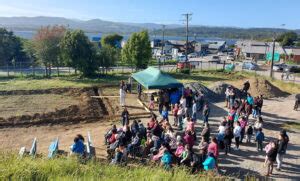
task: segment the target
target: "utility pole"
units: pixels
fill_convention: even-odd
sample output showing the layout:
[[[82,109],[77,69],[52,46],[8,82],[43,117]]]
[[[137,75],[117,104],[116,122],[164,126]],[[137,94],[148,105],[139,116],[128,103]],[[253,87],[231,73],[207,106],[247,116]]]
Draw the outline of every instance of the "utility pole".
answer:
[[[275,37],[273,37],[273,43],[272,52],[271,67],[270,74],[270,78],[273,78],[273,67],[274,63],[275,49]]]
[[[166,25],[162,25],[162,45],[161,56],[159,60],[159,68],[160,70],[161,58],[163,57],[164,58],[164,50],[165,42],[164,38],[165,34],[165,29]],[[163,58],[164,63],[165,61]]]
[[[189,29],[189,21],[191,21],[191,17],[192,15],[191,13],[187,13],[185,14],[181,14],[185,17],[184,21],[186,24],[186,47],[185,54],[186,58],[185,62],[189,61],[188,60],[188,54],[187,56],[188,52],[188,43]]]

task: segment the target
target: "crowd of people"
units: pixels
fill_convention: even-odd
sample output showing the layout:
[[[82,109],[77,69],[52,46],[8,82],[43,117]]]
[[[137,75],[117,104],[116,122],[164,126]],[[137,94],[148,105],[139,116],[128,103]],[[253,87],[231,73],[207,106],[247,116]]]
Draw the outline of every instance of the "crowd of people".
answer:
[[[125,108],[122,114],[122,127],[118,128],[114,125],[105,136],[105,140],[107,145],[107,152],[112,164],[119,164],[126,163],[128,156],[134,157],[139,156],[143,161],[147,160],[158,163],[168,170],[175,165],[183,165],[190,168],[191,172],[195,173],[202,170],[210,170],[217,171],[218,167],[220,150],[224,150],[225,155],[231,153],[233,140],[235,144],[234,150],[236,150],[235,154],[239,154],[240,145],[245,140],[245,145],[250,146],[251,142],[255,141],[257,146],[257,151],[262,155],[264,150],[266,154],[267,177],[272,174],[274,161],[277,161],[277,170],[281,169],[283,157],[286,151],[289,138],[285,130],[281,131],[277,139],[272,140],[264,147],[265,141],[262,111],[263,105],[263,95],[252,97],[249,92],[250,84],[247,80],[241,90],[241,94],[237,95],[237,89],[231,86],[228,87],[225,92],[226,98],[226,108],[228,108],[228,115],[224,116],[219,126],[216,134],[212,135],[209,122],[210,110],[209,104],[201,92],[194,92],[188,87],[183,90],[174,89],[166,90],[161,90],[158,94],[157,105],[159,116],[152,112],[152,116],[145,126],[141,121],[134,120],[130,125],[128,110]],[[151,95],[149,103],[149,109],[153,112],[156,106],[154,96]],[[195,129],[195,125],[199,119],[203,119],[203,126],[201,132]],[[169,120],[169,113],[172,114],[173,120]],[[198,139],[200,143],[196,145]]]

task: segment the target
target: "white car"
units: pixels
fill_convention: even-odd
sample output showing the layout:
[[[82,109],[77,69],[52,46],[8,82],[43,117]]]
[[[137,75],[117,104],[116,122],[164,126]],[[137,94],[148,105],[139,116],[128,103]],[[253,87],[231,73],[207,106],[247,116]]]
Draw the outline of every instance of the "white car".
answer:
[[[234,56],[230,55],[228,55],[226,59],[228,61],[234,61],[235,60]]]

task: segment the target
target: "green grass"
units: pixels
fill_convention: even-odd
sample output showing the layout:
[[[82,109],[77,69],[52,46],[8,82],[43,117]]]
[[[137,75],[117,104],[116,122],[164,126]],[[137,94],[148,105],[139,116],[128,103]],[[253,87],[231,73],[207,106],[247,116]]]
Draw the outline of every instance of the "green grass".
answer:
[[[121,80],[127,80],[129,75],[125,74],[107,74],[109,75],[104,75],[98,78],[80,78],[82,77],[71,75],[73,76],[68,76],[54,77],[50,78],[50,79],[42,77],[16,77],[6,78],[4,77],[0,78],[0,91],[3,90],[36,90],[40,89],[59,88],[68,87],[77,88],[93,86],[97,86],[109,84],[113,84],[118,85]]]
[[[210,179],[226,180],[223,178],[215,178],[196,175],[192,175],[186,170],[182,168],[175,168],[169,171],[167,171],[158,166],[153,167],[147,166],[112,166],[107,163],[93,161],[82,164],[80,163],[74,158],[63,157],[49,160],[45,158],[34,158],[27,157],[20,159],[15,155],[0,153],[0,180],[72,180],[109,180],[113,181],[120,180],[147,180],[160,181],[169,180],[167,181],[176,180],[212,180]]]

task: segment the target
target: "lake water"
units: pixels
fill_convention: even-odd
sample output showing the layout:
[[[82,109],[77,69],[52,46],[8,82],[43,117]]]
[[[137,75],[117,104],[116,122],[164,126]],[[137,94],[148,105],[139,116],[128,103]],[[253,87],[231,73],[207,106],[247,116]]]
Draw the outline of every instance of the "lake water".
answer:
[[[235,44],[237,40],[233,39],[214,38],[207,38],[197,37],[196,40],[201,42],[210,41],[226,41],[228,45],[233,45]],[[32,39],[36,33],[36,31],[14,31],[14,34],[20,37],[27,39]],[[185,40],[185,37],[175,36],[165,36],[165,40]],[[91,37],[101,37],[101,33],[86,33],[87,36],[91,39],[93,38]],[[149,38],[154,39],[162,39],[162,36],[152,36]],[[130,35],[123,35],[125,41],[126,40],[128,39]],[[193,40],[194,40],[194,37],[191,37],[188,39]]]

